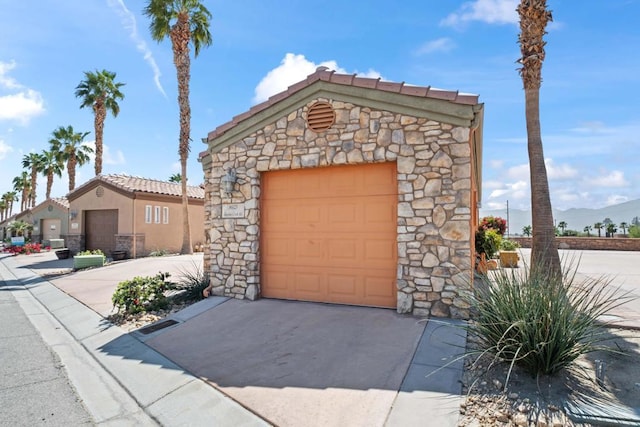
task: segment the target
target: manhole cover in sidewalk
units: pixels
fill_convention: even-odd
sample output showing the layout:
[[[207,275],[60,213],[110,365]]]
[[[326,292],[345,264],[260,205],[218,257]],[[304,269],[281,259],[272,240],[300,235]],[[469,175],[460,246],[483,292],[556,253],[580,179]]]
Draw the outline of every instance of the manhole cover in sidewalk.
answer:
[[[139,332],[145,335],[147,335],[157,331],[174,325],[179,323],[180,322],[170,319],[169,320],[165,320],[140,329]]]

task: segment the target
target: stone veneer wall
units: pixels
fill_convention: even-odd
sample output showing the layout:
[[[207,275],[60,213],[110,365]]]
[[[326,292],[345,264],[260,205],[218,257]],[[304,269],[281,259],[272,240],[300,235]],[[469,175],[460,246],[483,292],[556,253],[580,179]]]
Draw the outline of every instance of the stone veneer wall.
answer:
[[[133,247],[134,235],[132,234],[118,234],[114,237],[116,238],[115,251],[127,251],[128,257],[133,257],[134,255]],[[135,253],[136,257],[146,256],[147,254],[145,251],[145,235],[140,233],[135,235],[136,247],[136,251]]]
[[[211,168],[204,164],[207,189],[211,193],[205,205],[205,228],[208,232],[205,263],[214,284],[213,294],[255,300],[260,294],[259,256],[261,172],[277,170],[379,162],[397,162],[398,200],[397,214],[398,270],[397,276],[398,312],[424,316],[468,318],[470,309],[463,295],[471,289],[471,224],[471,149],[469,139],[470,129],[387,111],[380,111],[330,99],[317,99],[212,155]],[[330,102],[336,113],[336,121],[330,129],[318,134],[306,128],[306,110],[317,101]],[[221,179],[228,168],[235,168],[239,179],[237,191],[230,197],[220,190]],[[222,218],[222,204],[244,204],[244,217],[236,218]]]
[[[84,250],[85,246],[85,236],[77,234],[69,234],[71,235],[63,236],[65,244],[72,254],[79,252]]]

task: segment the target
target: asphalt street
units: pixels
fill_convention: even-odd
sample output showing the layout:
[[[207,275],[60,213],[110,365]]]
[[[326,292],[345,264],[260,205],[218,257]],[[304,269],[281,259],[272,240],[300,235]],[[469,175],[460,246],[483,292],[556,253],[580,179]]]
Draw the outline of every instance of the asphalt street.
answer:
[[[94,425],[93,420],[70,382],[63,365],[55,352],[46,344],[38,331],[30,321],[13,294],[27,291],[11,285],[11,281],[1,281],[0,287],[0,426],[69,425]]]

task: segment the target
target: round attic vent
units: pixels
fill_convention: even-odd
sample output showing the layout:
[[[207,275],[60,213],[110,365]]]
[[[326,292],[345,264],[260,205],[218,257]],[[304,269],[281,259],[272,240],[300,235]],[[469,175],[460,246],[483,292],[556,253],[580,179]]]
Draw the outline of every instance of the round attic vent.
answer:
[[[104,188],[101,186],[100,186],[96,188],[96,196],[98,197],[102,197],[104,194]]]
[[[317,133],[325,131],[329,129],[334,124],[336,115],[335,112],[330,104],[326,102],[315,102],[309,109],[307,115],[307,122],[309,129]]]

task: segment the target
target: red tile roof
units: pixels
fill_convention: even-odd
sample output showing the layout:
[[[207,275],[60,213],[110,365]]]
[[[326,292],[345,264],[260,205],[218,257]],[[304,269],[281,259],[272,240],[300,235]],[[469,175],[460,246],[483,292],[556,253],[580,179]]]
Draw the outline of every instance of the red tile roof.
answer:
[[[318,67],[315,72],[305,79],[290,86],[287,90],[271,96],[268,100],[254,106],[246,112],[236,116],[230,121],[219,126],[207,135],[208,140],[218,137],[248,118],[318,81],[324,81],[336,84],[373,89],[405,95],[444,100],[458,104],[475,105],[479,104],[479,95],[470,94],[427,87],[407,85],[403,82],[399,83],[383,81],[380,78],[376,79],[360,77],[356,75],[337,74],[326,67]],[[207,154],[203,152],[201,156]]]
[[[155,194],[178,196],[182,196],[181,184],[145,178],[123,174],[111,174],[107,175],[99,175],[88,181],[74,190],[71,194],[88,186],[96,181],[101,181],[112,185],[117,188],[134,193],[139,192]],[[200,186],[187,186],[188,197],[198,199],[204,199],[204,189]]]

